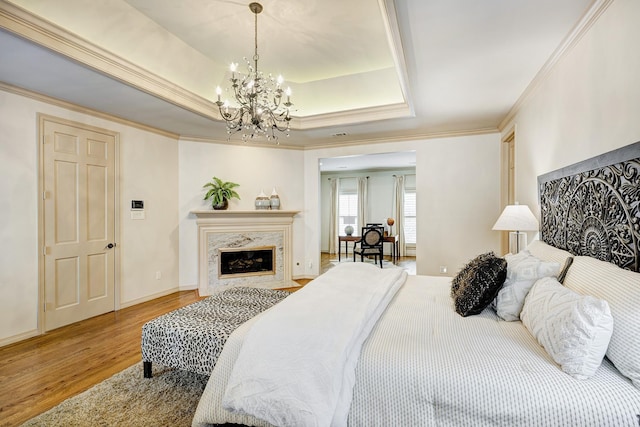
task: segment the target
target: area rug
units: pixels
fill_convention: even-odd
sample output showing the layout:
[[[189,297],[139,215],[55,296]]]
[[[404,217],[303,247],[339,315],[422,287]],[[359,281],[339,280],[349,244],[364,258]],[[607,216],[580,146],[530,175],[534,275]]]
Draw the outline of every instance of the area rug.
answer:
[[[199,400],[208,380],[208,376],[163,367],[156,364],[153,365],[153,379],[143,379],[142,361],[98,384],[86,391],[65,401],[48,411],[26,422],[23,426],[66,426],[82,427],[95,426],[190,426]]]

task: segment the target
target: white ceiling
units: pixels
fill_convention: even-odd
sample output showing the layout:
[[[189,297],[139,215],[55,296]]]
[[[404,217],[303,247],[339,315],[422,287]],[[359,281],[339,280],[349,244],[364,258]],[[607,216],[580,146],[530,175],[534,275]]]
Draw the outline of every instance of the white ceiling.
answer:
[[[415,169],[416,163],[416,155],[415,151],[398,151],[400,152],[382,153],[364,155],[346,156],[320,159],[319,164],[319,170],[322,172],[341,172],[365,170],[382,170]]]
[[[260,67],[265,71],[283,75],[294,90],[293,100],[298,109],[290,138],[280,138],[281,145],[301,148],[496,130],[522,95],[590,9],[597,6],[598,0],[275,0],[263,0],[264,12],[258,16]],[[98,3],[85,0],[0,0],[0,81],[188,138],[227,141],[225,126],[212,112],[215,85],[225,85],[226,69],[231,61],[242,62],[242,57],[253,55],[253,15],[243,0],[114,0]],[[59,41],[49,43],[14,25],[14,15],[53,32],[58,38],[76,40],[80,45],[94,47],[115,64],[103,68],[88,55],[73,57]],[[118,72],[127,66],[141,76],[139,82],[132,82]],[[156,90],[158,81],[171,90]],[[59,27],[69,30],[69,34],[60,34]]]
[[[353,0],[338,2],[317,1],[265,0],[263,5],[264,9],[258,16],[259,35],[258,40],[260,59],[263,69],[283,73],[290,82],[302,83],[377,70],[393,66],[381,13],[376,0]],[[234,59],[238,61],[244,56],[251,58],[254,46],[254,15],[247,6],[251,1],[173,0],[124,0],[130,5],[195,49],[215,61],[221,61],[226,65]]]

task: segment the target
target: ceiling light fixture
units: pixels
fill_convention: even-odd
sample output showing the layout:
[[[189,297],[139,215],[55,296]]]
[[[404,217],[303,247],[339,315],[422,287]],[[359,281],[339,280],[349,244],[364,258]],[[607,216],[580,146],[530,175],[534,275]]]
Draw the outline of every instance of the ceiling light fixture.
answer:
[[[226,121],[229,137],[238,132],[242,132],[242,139],[245,143],[249,139],[258,138],[264,136],[269,141],[278,142],[278,133],[285,133],[289,136],[291,118],[290,113],[292,104],[290,101],[291,89],[282,90],[283,77],[279,76],[275,79],[270,73],[267,77],[258,68],[258,41],[257,18],[264,8],[261,4],[253,2],[249,4],[249,9],[254,13],[255,23],[255,45],[253,63],[246,58],[248,71],[246,75],[237,72],[237,63],[231,63],[231,80],[235,106],[226,101],[221,101],[222,88],[216,87],[218,107],[222,118]],[[287,102],[282,102],[285,95]]]

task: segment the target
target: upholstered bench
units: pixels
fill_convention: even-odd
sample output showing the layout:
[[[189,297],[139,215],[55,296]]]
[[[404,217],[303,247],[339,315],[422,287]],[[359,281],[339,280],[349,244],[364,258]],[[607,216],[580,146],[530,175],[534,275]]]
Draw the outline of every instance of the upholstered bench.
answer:
[[[152,363],[156,362],[168,367],[181,369],[209,376],[229,335],[241,324],[284,299],[290,292],[279,290],[243,287],[229,289],[156,318],[143,325],[141,342],[144,377],[151,378]]]

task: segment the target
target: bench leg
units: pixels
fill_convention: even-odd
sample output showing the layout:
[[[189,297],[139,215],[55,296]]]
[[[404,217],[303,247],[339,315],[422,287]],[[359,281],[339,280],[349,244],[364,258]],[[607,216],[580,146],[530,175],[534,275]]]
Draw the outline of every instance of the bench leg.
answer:
[[[143,361],[143,374],[144,378],[152,378],[152,362]]]

